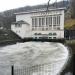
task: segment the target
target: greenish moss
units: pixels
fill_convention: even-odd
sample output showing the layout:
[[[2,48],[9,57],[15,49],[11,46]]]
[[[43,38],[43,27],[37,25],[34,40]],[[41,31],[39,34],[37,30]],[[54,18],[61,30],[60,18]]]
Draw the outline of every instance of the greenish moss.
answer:
[[[65,21],[65,27],[64,25],[65,29],[68,29],[72,28],[73,25],[75,25],[75,19],[69,19]]]

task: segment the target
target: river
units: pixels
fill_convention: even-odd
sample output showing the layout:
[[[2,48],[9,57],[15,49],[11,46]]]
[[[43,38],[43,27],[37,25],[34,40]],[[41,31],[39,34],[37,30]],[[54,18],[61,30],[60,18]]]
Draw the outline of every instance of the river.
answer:
[[[11,75],[11,65],[14,65],[14,72],[15,70],[14,74],[17,75],[27,75],[25,74],[30,75],[56,75],[60,74],[60,72],[64,69],[67,62],[69,58],[69,50],[64,45],[60,43],[46,42],[27,42],[23,43],[16,43],[16,44],[3,47],[0,47],[0,75]],[[26,72],[30,72],[29,74],[25,72],[26,68],[28,71]],[[19,71],[22,70],[21,72]]]

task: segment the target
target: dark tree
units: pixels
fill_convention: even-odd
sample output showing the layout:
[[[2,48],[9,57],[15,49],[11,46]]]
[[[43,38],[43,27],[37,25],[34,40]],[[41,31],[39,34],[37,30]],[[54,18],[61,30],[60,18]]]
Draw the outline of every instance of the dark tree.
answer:
[[[75,18],[75,0],[70,0],[71,4],[71,18]]]

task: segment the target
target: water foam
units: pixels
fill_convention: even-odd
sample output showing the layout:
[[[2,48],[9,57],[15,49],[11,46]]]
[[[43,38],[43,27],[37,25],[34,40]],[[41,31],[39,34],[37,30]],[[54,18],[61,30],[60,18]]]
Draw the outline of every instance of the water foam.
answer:
[[[18,43],[13,45],[2,47],[0,49],[0,65],[9,65],[14,64],[14,66],[19,66],[19,68],[22,68],[22,66],[27,67],[28,67],[44,64],[51,64],[48,66],[45,65],[45,69],[46,71],[46,67],[50,72],[49,71],[49,75],[56,75],[60,72],[67,61],[69,57],[69,53],[67,49],[67,47],[66,47],[60,43],[56,43],[44,42],[26,42],[24,43]],[[36,72],[37,73],[33,72],[33,75],[36,74],[38,73]],[[44,70],[43,73],[45,74],[47,73],[44,73]]]

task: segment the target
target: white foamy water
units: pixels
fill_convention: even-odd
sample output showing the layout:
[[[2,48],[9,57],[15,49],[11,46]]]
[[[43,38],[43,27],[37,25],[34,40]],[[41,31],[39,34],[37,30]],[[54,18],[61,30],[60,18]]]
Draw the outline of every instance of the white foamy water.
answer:
[[[33,69],[33,73],[32,71],[31,75],[39,75],[37,74],[42,75],[42,74],[47,75],[55,75],[59,74],[59,73],[63,68],[63,67],[66,63],[69,57],[69,53],[66,47],[60,43],[56,43],[44,42],[26,42],[24,43],[18,43],[13,45],[2,47],[0,49],[0,74],[3,75],[11,75],[10,72],[11,74],[10,69],[10,65],[13,64],[14,64],[14,66],[19,68],[21,69],[23,67],[30,67],[38,65],[40,68],[40,65],[43,65],[44,69],[38,71],[37,68],[35,72]],[[7,68],[8,66],[8,70]],[[16,67],[15,69],[17,69]],[[5,74],[4,72],[5,70]]]

